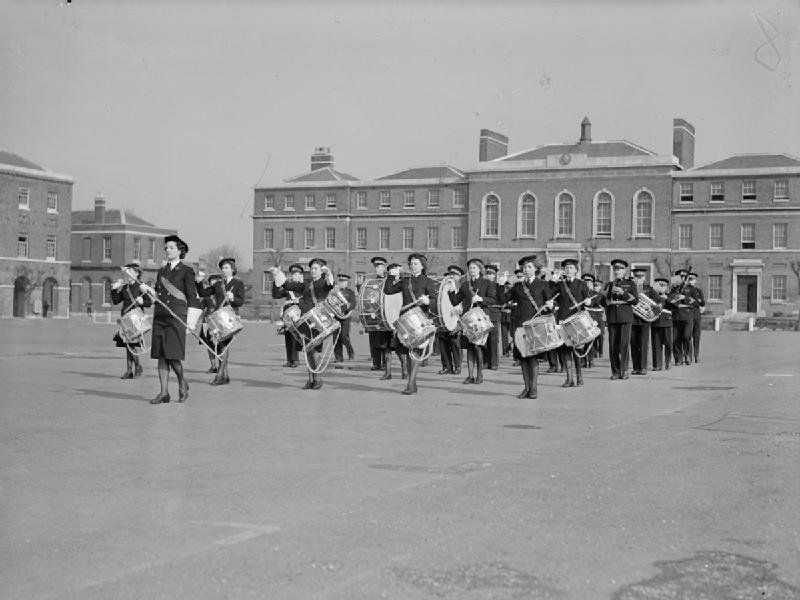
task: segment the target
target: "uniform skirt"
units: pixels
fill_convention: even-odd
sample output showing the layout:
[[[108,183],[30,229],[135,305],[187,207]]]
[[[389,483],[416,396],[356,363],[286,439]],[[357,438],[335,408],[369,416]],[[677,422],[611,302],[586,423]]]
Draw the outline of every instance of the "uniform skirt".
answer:
[[[164,317],[160,315],[154,318],[152,331],[151,358],[162,358],[170,360],[184,360],[185,356],[186,334],[186,327],[176,319],[168,315]]]

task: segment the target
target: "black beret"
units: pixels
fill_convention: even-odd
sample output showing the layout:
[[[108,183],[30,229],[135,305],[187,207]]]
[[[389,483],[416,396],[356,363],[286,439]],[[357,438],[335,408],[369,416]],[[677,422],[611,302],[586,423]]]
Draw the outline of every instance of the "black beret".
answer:
[[[294,263],[290,265],[288,269],[290,273],[293,272],[297,272],[304,273],[304,267],[298,263]]]
[[[595,281],[595,277],[591,274],[587,273],[583,274],[582,273],[581,279],[585,281],[590,281],[594,282]]]
[[[486,271],[490,271],[496,273],[498,272],[498,268],[495,264],[487,263],[485,267]]]
[[[660,283],[669,284],[669,281],[665,278],[655,278],[654,281],[656,283]]]
[[[629,266],[628,262],[622,259],[615,259],[610,262],[612,267],[621,266],[625,268]]]
[[[647,271],[646,267],[636,266],[632,268],[632,272],[635,273],[646,273]]]
[[[182,246],[184,247],[183,251],[188,253],[188,244],[176,235],[169,235],[164,237],[164,244],[165,244],[171,241],[176,243],[179,248]]]
[[[561,261],[561,268],[565,268],[569,265],[573,265],[577,268],[578,267],[578,263],[577,259],[569,258]]]
[[[464,275],[464,269],[457,265],[451,265],[447,267],[447,271],[450,273],[457,273],[460,275]]]
[[[226,263],[231,265],[231,266],[235,271],[236,267],[235,260],[234,258],[224,258],[219,261],[218,266],[221,270],[223,266]]]
[[[537,259],[537,255],[529,255],[523,257],[519,259],[518,264],[519,264],[521,268],[524,264],[529,262],[534,264]]]
[[[321,266],[325,266],[328,264],[327,263],[324,259],[316,257],[310,260],[308,264],[310,268],[315,263]]]
[[[384,266],[388,262],[386,258],[379,256],[375,256],[370,259],[371,264],[376,265],[380,264],[384,264]]]
[[[337,279],[342,280],[347,280],[351,279],[351,276],[347,274],[343,273],[339,273],[338,275],[337,273]]]

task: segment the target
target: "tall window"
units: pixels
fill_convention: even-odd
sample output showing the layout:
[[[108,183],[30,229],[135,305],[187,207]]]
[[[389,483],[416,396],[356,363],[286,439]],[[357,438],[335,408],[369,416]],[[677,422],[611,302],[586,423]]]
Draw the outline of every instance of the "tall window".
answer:
[[[269,295],[273,294],[272,293],[273,276],[270,271],[264,271],[262,274],[262,293]]]
[[[402,247],[404,250],[413,249],[414,247],[414,229],[411,227],[403,227],[402,230]]]
[[[709,249],[721,249],[723,246],[723,224],[718,223],[714,223],[709,225]]]
[[[274,231],[271,227],[264,230],[264,249],[270,249],[274,248]]]
[[[755,224],[741,224],[741,249],[755,249]]]
[[[46,259],[54,261],[56,258],[56,237],[51,235],[47,237],[46,244]]]
[[[379,208],[391,208],[391,194],[389,190],[379,191],[379,201],[380,199]]]
[[[326,208],[331,209],[336,208],[336,195],[334,194],[326,194]]]
[[[92,246],[92,241],[91,237],[84,237],[82,240],[82,262],[91,262]]]
[[[788,223],[775,223],[773,226],[773,249],[786,249],[788,242]]]
[[[274,211],[274,202],[275,200],[274,195],[266,195],[264,198],[263,207],[263,211]]]
[[[635,202],[635,226],[634,237],[645,237],[652,236],[653,232],[653,197],[651,193],[645,190],[641,190],[637,195]]]
[[[295,210],[295,202],[294,195],[285,195],[284,198],[284,206],[285,210]]]
[[[141,238],[133,238],[133,259],[137,261],[141,261]]]
[[[284,229],[284,249],[294,249],[294,229],[286,228],[288,229]]]
[[[482,220],[482,237],[499,238],[499,208],[500,200],[495,194],[488,194],[483,201]]]
[[[155,262],[156,248],[156,243],[155,239],[149,239],[148,256],[148,262]]]
[[[556,218],[556,233],[557,237],[574,237],[574,197],[568,192],[563,192],[558,195],[557,201]]]
[[[367,209],[367,195],[366,191],[357,191],[355,195],[356,203],[356,209]]]
[[[678,248],[683,250],[692,248],[692,224],[681,224],[678,228]]]
[[[21,209],[30,209],[30,192],[29,188],[20,187],[18,193],[18,207]]]
[[[433,190],[428,190],[428,208],[439,208],[440,204],[440,190],[436,189],[431,189]]]
[[[772,301],[787,301],[787,275],[772,275]]]
[[[336,229],[332,227],[325,228],[325,249],[334,249],[336,246]]]
[[[453,190],[453,208],[463,208],[466,203],[466,191],[460,188]]]
[[[708,279],[708,292],[707,296],[708,300],[717,301],[722,301],[722,275],[710,275]]]
[[[611,194],[602,190],[595,197],[595,208],[594,237],[612,237],[613,209],[613,200]]]
[[[111,261],[112,241],[111,237],[103,237],[103,250],[102,261]]]
[[[314,194],[306,194],[305,199],[305,210],[315,210],[316,206],[316,200]]]
[[[17,257],[22,258],[28,258],[29,248],[28,240],[28,236],[18,236],[17,249]]]
[[[315,228],[305,228],[304,235],[304,244],[305,248],[313,248],[315,245]]]
[[[407,209],[411,209],[415,208],[415,194],[414,190],[406,190],[403,194],[403,208]]]
[[[680,202],[693,202],[693,182],[681,182],[679,185]]]
[[[427,249],[437,249],[439,246],[439,227],[433,226],[429,226],[427,230]]]
[[[531,193],[524,193],[519,200],[518,221],[518,230],[517,235],[521,238],[536,238],[536,199]]]
[[[463,227],[461,226],[454,226],[452,229],[452,248],[456,249],[465,248],[465,241]]]
[[[356,249],[367,249],[367,228],[363,227],[359,227],[356,231]]]
[[[710,187],[710,202],[724,202],[725,196],[724,186],[724,182],[711,182]]]
[[[776,180],[774,183],[774,190],[773,199],[776,201],[789,201],[789,191],[788,180]]]
[[[390,243],[390,227],[379,227],[379,240],[378,249],[385,250],[389,249]]]
[[[105,276],[102,280],[102,305],[106,306],[111,304],[111,280]]]
[[[53,191],[47,193],[47,212],[52,213],[56,213],[58,210],[58,196],[57,192],[51,192]]]
[[[742,201],[756,201],[756,184],[755,180],[746,180],[742,182]]]

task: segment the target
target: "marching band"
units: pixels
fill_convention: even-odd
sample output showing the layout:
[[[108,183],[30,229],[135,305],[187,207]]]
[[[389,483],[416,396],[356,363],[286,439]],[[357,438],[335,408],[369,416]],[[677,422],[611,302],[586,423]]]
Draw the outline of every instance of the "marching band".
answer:
[[[565,372],[564,388],[584,386],[583,370],[603,356],[604,329],[608,329],[608,354],[612,380],[628,380],[630,375],[646,375],[651,346],[653,372],[699,362],[700,320],[705,301],[691,268],[675,270],[672,279],[655,277],[652,288],[646,281],[647,269],[635,266],[628,277],[629,263],[622,259],[611,260],[612,280],[605,284],[590,273],[579,274],[578,259],[564,259],[553,272],[539,266],[536,255],[522,256],[513,275],[477,258],[468,259],[466,269],[450,264],[444,277],[429,276],[427,256],[416,252],[408,256],[406,269],[379,256],[371,258],[375,277],[358,282],[357,293],[349,288],[350,276],[341,272],[335,277],[324,259],[314,258],[308,262],[308,279],[303,265],[291,264],[286,275],[279,267],[273,267],[272,297],[284,299],[279,330],[285,337],[286,367],[297,367],[301,352],[309,372],[304,390],[320,390],[322,375],[333,357],[337,363],[355,357],[350,338],[351,315],[356,311],[364,332],[368,332],[372,371],[384,370],[380,380],[391,380],[392,352],[399,356],[404,396],[418,393],[417,375],[436,348],[441,358],[440,376],[461,373],[462,349],[466,349],[467,374],[463,384],[483,384],[485,368],[496,369],[500,353],[513,356],[514,366],[520,367],[524,387],[517,398],[537,399],[540,360],[550,361],[550,372]],[[221,274],[208,277],[182,262],[189,246],[175,234],[164,238],[167,259],[153,287],[141,282],[142,268],[134,262],[122,268],[125,277],[112,284],[112,302],[123,305],[114,342],[125,349],[127,368],[121,379],[135,379],[144,372],[138,358],[147,352],[145,334],[150,333],[150,356],[158,361],[160,390],[150,404],[170,403],[169,375],[172,371],[178,379],[178,403],[187,401],[190,389],[183,370],[187,332],[206,345],[216,386],[230,383],[228,368],[231,343],[243,328],[238,312],[245,301],[245,285],[238,277],[234,258],[222,258],[218,264]],[[196,334],[202,305],[206,316]],[[142,310],[154,305],[152,320]]]

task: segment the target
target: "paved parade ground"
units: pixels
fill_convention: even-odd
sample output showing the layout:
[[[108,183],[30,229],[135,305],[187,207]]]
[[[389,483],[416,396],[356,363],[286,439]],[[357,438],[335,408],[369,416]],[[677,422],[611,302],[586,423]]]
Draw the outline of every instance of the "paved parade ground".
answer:
[[[519,400],[521,373],[504,358],[498,371],[486,371],[484,385],[462,385],[463,376],[439,376],[438,356],[419,375],[420,394],[404,397],[397,363],[393,381],[381,381],[369,368],[366,337],[353,328],[356,358],[342,369],[326,371],[321,391],[303,391],[304,369],[284,369],[283,339],[271,324],[251,323],[233,344],[229,386],[210,387],[205,352],[192,343],[186,363],[191,390],[187,404],[149,405],[159,388],[154,362],[147,358],[142,378],[123,382],[124,354],[111,343],[115,326],[72,320],[1,320],[2,478],[0,597],[15,599],[375,599],[635,599],[800,598],[800,334],[792,332],[703,332],[701,364],[611,382],[607,358],[586,372],[583,388],[562,389],[563,374],[541,375],[538,400]]]

